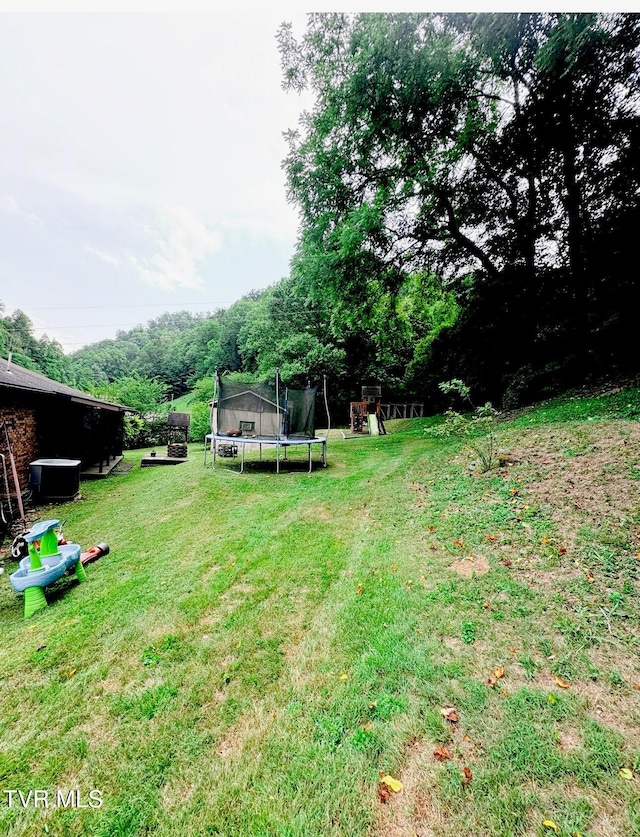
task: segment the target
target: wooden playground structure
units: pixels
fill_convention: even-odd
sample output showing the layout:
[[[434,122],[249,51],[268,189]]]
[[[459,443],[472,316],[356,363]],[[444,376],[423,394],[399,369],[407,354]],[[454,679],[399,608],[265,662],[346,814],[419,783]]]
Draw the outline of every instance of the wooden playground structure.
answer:
[[[382,403],[381,386],[362,386],[361,391],[361,400],[350,402],[350,432],[355,433],[368,433],[372,435],[387,435],[384,422],[390,419],[411,418],[423,417],[424,411],[424,404],[418,403]]]

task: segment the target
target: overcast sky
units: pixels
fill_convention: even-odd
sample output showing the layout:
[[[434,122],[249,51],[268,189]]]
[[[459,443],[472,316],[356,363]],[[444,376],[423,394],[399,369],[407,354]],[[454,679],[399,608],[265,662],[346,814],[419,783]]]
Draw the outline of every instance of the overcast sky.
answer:
[[[283,93],[275,33],[281,21],[293,15],[280,13],[150,14],[4,14],[0,16],[0,296],[8,312],[20,307],[33,321],[38,338],[44,331],[71,351],[161,314],[164,310],[211,310],[234,301],[253,288],[263,288],[287,275],[297,233],[297,211],[287,203],[281,162],[287,150],[281,132],[295,126],[304,103],[297,94]],[[303,32],[305,16],[296,16],[297,30]]]
[[[264,288],[287,275],[297,236],[297,211],[287,203],[282,161],[287,151],[281,132],[297,126],[299,114],[311,101],[283,91],[275,33],[283,20],[292,21],[298,37],[305,31],[304,6],[274,4],[267,8],[228,5],[227,10],[208,13],[7,13],[0,14],[0,299],[7,313],[20,307],[34,323],[36,338],[45,333],[70,352],[173,310],[207,311],[232,303],[253,288]],[[367,10],[391,10],[392,2],[367,4]],[[489,10],[485,4],[469,3],[459,8]]]

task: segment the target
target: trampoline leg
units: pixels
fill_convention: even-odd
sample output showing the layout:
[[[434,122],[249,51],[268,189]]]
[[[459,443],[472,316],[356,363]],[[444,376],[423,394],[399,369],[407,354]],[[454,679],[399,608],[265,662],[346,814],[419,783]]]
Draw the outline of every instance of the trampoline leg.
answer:
[[[212,465],[213,469],[215,469],[216,457],[216,453],[217,443],[215,439],[214,438],[212,445]]]
[[[241,464],[241,473],[243,473],[244,467],[245,446],[243,443],[242,445]]]
[[[279,466],[280,462],[279,457],[279,446],[277,443],[276,448],[276,469],[278,475],[279,473]]]
[[[326,457],[326,442],[322,442],[322,461],[323,467],[327,468]]]
[[[259,447],[259,459],[261,462],[262,456],[262,445],[260,442]]]
[[[312,461],[311,444],[309,444],[308,447],[308,472],[311,473],[312,469]]]

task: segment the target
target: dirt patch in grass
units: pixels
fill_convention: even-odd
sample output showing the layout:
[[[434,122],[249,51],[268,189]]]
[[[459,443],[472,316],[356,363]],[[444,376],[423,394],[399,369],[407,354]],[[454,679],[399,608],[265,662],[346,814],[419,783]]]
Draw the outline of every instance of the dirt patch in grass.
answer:
[[[172,780],[163,787],[162,792],[162,799],[164,809],[170,812],[179,808],[187,802],[193,794],[196,787],[194,783],[178,778]]]
[[[266,736],[269,729],[274,724],[274,714],[266,710],[264,702],[260,701],[251,708],[243,713],[214,746],[214,755],[226,762],[240,759],[246,749],[258,753],[260,749],[260,744]]]
[[[437,766],[433,756],[434,745],[429,742],[415,741],[408,747],[406,764],[400,776],[403,786],[402,792],[392,795],[386,803],[379,802],[377,807],[376,828],[375,832],[378,837],[434,837],[443,830],[445,823],[445,816],[440,806],[435,788],[435,773]]]
[[[612,424],[586,426],[581,424],[579,433],[570,430],[542,429],[523,443],[513,445],[510,450],[513,457],[519,464],[509,470],[510,476],[526,484],[521,492],[526,501],[549,507],[551,517],[561,528],[564,547],[569,549],[575,546],[582,526],[599,527],[605,524],[617,527],[624,526],[638,510],[638,481],[633,475],[640,461],[640,425],[632,422],[619,422],[614,425],[616,432],[612,432]]]
[[[458,559],[451,564],[450,568],[459,575],[468,579],[472,578],[474,575],[479,576],[486,574],[490,571],[490,566],[486,558],[480,555],[471,555],[463,559]]]

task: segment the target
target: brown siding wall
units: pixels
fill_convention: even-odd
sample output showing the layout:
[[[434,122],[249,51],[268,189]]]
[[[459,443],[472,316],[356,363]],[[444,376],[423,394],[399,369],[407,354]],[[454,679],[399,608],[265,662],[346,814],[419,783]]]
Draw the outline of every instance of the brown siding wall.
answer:
[[[1,393],[0,398],[0,421],[5,420],[22,491],[29,487],[29,463],[38,457],[37,431],[36,424],[36,410],[23,402],[19,397],[7,397],[6,393]],[[0,453],[5,455],[11,493],[15,493],[5,434],[3,429],[0,433]],[[5,495],[4,476],[1,472],[1,459],[0,461],[0,495]]]

